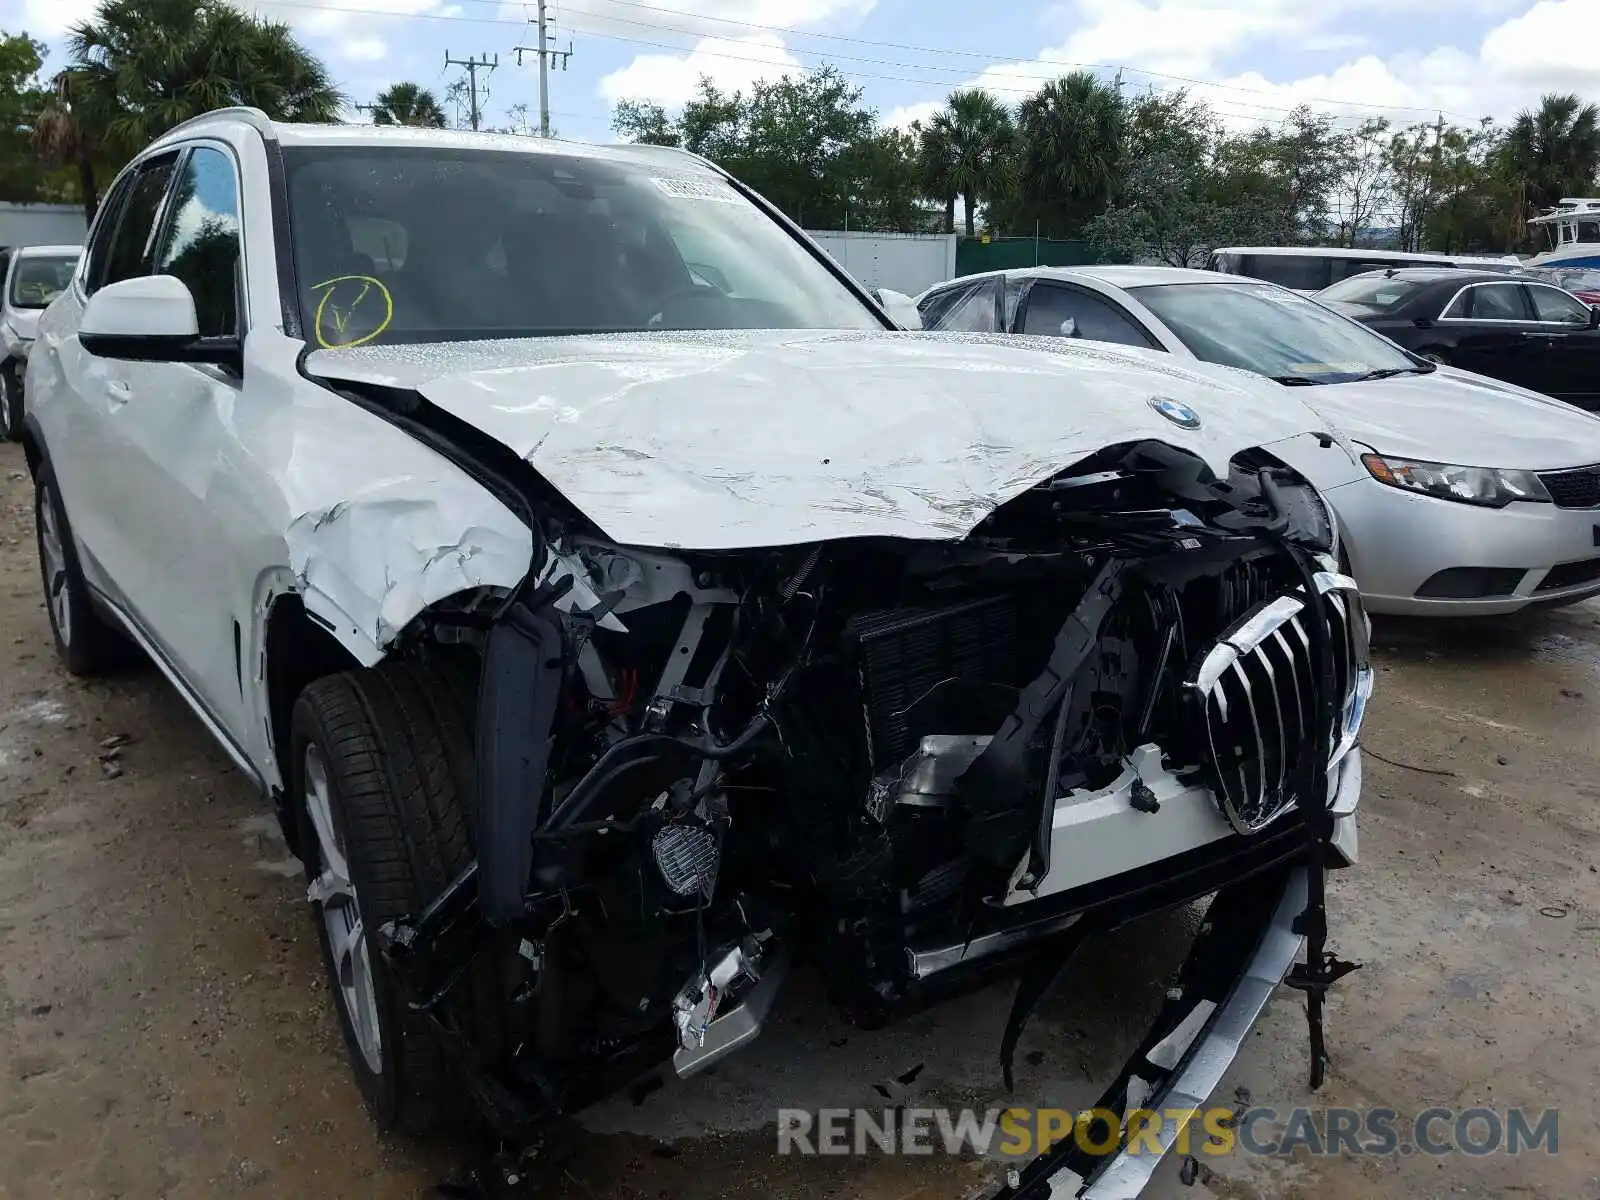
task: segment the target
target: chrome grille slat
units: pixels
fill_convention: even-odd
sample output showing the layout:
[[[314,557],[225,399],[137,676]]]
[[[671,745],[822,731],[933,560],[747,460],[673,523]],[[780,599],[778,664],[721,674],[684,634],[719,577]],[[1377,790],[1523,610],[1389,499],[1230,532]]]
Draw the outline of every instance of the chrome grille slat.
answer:
[[[1339,719],[1330,745],[1316,748],[1332,766],[1352,746],[1372,677],[1367,661],[1365,621],[1357,602],[1354,581],[1328,570],[1315,574],[1317,604],[1307,607],[1305,589],[1263,600],[1251,607],[1199,661],[1187,686],[1199,701],[1213,782],[1224,817],[1241,833],[1252,833],[1266,826],[1293,806],[1292,784],[1311,749],[1309,737],[1318,709],[1309,685],[1316,676],[1307,621],[1322,619],[1330,642],[1331,673],[1327,681],[1339,698]]]

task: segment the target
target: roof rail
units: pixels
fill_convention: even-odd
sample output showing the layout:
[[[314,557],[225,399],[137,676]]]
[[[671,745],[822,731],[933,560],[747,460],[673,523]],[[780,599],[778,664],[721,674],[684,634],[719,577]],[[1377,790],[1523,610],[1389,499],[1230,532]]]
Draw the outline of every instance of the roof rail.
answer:
[[[249,106],[231,106],[212,110],[179,123],[161,135],[159,141],[175,133],[222,119],[238,120],[252,127],[266,139],[276,141],[277,135],[272,121],[263,110]]]
[[[679,158],[686,158],[706,167],[720,175],[731,178],[730,173],[719,165],[700,154],[689,151],[681,147],[639,142],[613,142],[612,146],[617,148]]]

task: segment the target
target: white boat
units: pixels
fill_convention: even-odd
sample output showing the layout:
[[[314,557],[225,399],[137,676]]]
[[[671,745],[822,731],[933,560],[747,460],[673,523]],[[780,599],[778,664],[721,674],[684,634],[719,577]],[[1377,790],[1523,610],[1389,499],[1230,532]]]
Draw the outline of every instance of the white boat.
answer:
[[[1528,261],[1527,265],[1541,267],[1600,268],[1600,199],[1578,198],[1562,198],[1554,209],[1529,220],[1529,226],[1543,226],[1548,238],[1546,250]]]

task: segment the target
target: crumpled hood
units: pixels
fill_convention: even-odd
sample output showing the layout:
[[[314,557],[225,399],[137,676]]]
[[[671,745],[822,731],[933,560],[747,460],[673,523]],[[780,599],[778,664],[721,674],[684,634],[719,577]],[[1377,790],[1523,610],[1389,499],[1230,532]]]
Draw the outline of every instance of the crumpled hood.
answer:
[[[1295,395],[1348,437],[1384,454],[1459,465],[1538,470],[1600,463],[1600,419],[1565,403],[1513,385],[1453,368],[1443,367],[1427,375],[1403,375],[1387,379],[1296,388]]]
[[[1274,385],[1152,352],[1054,339],[942,334],[721,331],[575,337],[319,351],[307,356],[307,371],[324,378],[408,388],[518,453],[611,538],[626,545],[728,549],[863,536],[959,540],[1001,504],[1107,445],[1152,438],[1195,452],[1223,476],[1235,452],[1316,430],[1317,419]],[[1200,428],[1186,431],[1150,406],[1153,396],[1173,399],[1200,414]]]

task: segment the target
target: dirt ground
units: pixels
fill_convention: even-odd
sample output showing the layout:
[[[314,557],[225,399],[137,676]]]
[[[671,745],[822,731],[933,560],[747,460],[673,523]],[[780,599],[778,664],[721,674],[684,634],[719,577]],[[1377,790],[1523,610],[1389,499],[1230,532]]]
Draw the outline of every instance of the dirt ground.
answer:
[[[69,679],[54,659],[36,574],[31,491],[19,447],[0,445],[0,1197],[424,1197],[457,1160],[455,1147],[402,1145],[376,1136],[347,1072],[304,901],[304,883],[263,805],[152,668],[88,684]],[[1188,1189],[1170,1161],[1147,1194],[1165,1200],[1472,1196],[1600,1200],[1600,1046],[1595,1035],[1600,866],[1600,604],[1507,622],[1447,628],[1388,621],[1378,625],[1379,690],[1369,720],[1360,868],[1335,877],[1335,948],[1366,965],[1335,991],[1330,1007],[1331,1077],[1316,1103],[1421,1111],[1433,1105],[1560,1108],[1556,1155],[1207,1160],[1215,1174]],[[802,977],[781,1000],[775,1021],[748,1053],[707,1076],[593,1110],[545,1191],[549,1196],[708,1200],[712,1197],[940,1198],[968,1196],[995,1176],[994,1166],[945,1158],[778,1158],[772,1128],[778,1107],[885,1105],[875,1086],[924,1064],[913,1084],[888,1089],[912,1104],[1007,1104],[995,1058],[1010,992],[999,987],[876,1034],[845,1029],[825,1015]],[[1091,950],[1066,987],[1043,1006],[1020,1047],[1017,1102],[1081,1106],[1094,1096],[1140,1033],[1179,954],[1187,916],[1176,913]],[[1309,1102],[1301,1001],[1283,991],[1216,1096],[1230,1104],[1238,1088],[1280,1110]]]

